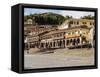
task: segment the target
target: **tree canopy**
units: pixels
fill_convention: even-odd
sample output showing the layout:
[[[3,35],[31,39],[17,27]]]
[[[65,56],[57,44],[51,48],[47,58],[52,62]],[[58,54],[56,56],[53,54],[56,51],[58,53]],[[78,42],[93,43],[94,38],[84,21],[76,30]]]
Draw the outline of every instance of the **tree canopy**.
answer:
[[[89,15],[81,17],[81,19],[94,19],[95,17],[91,15]]]
[[[65,17],[59,14],[54,13],[50,12],[46,12],[46,13],[35,14],[25,15],[24,18],[24,22],[28,20],[26,19],[31,19],[36,23],[39,25],[61,25],[65,20],[73,18],[73,17],[68,15],[66,16]],[[89,15],[81,17],[81,19],[94,19],[95,17],[91,15]]]
[[[27,19],[31,19],[35,21],[37,24],[42,25],[48,24],[53,25],[57,25],[62,24],[63,21],[65,21],[65,17],[59,14],[55,14],[55,13],[48,12],[48,13],[37,14],[33,14],[24,16],[24,21],[27,21]]]

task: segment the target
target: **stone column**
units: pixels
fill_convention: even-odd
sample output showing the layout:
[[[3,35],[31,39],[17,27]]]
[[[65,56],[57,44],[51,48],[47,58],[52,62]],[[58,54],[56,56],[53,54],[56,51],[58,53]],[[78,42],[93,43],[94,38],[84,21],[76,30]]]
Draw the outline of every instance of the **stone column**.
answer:
[[[45,48],[46,48],[45,43],[44,41],[43,46]]]
[[[62,39],[61,41],[61,47],[65,46],[64,45],[64,43]]]
[[[58,47],[60,47],[59,44],[59,40],[57,41]]]
[[[52,42],[51,41],[49,42],[50,48],[52,48]]]
[[[52,49],[54,45],[53,42],[52,40],[52,42]]]
[[[50,42],[48,42],[48,49],[50,46]]]
[[[58,43],[56,39],[56,46],[58,49]]]
[[[82,45],[82,38],[80,36],[80,43],[79,43],[82,49],[83,46]]]
[[[41,41],[39,44],[39,48],[41,48]]]
[[[28,41],[28,45],[27,54],[29,54],[30,44]]]
[[[65,38],[64,40],[65,40],[64,46],[66,49],[66,42],[67,42]]]
[[[52,40],[50,43],[52,49]]]
[[[30,49],[30,43],[28,43],[28,49]]]
[[[56,41],[56,47],[58,47],[58,41]]]
[[[82,43],[82,38],[80,36],[79,40],[80,38],[80,46]]]

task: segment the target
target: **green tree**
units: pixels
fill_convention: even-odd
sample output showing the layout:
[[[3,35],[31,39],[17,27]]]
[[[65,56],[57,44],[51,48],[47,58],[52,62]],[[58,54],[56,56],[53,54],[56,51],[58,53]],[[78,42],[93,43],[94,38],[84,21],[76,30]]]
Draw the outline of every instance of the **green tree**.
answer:
[[[69,19],[74,18],[72,16],[68,16],[68,15],[64,18]]]
[[[48,13],[35,14],[31,14],[26,16],[24,16],[24,21],[25,21],[30,18],[33,19],[34,17],[34,20],[37,24],[42,25],[48,24],[52,25],[56,25],[61,24],[65,21],[66,18],[63,16],[62,15],[50,12],[46,12]]]
[[[81,17],[81,19],[94,19],[95,17],[91,15],[89,15]]]

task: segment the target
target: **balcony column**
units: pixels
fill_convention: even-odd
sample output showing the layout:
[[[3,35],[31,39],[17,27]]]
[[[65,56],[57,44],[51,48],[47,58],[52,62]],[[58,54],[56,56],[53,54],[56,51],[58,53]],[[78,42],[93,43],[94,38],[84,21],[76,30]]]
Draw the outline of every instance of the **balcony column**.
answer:
[[[39,44],[39,48],[41,48],[41,41]]]
[[[66,49],[66,43],[67,43],[66,39],[64,39],[65,43],[64,41],[64,46]]]
[[[54,45],[53,46],[54,42],[52,40],[52,49]]]

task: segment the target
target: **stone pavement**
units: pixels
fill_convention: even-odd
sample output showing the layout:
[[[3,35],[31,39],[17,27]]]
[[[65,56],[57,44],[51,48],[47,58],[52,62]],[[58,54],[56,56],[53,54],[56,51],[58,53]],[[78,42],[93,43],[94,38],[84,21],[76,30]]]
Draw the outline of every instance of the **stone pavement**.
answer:
[[[25,54],[24,59],[24,65],[25,63],[24,67],[27,69],[41,68],[45,68],[58,67],[65,67],[78,66],[93,65],[94,65],[94,49],[89,49],[85,48],[81,49],[68,49],[64,48],[66,49],[60,49],[52,50],[53,53],[49,53],[52,51],[48,52],[42,52],[30,54]]]

